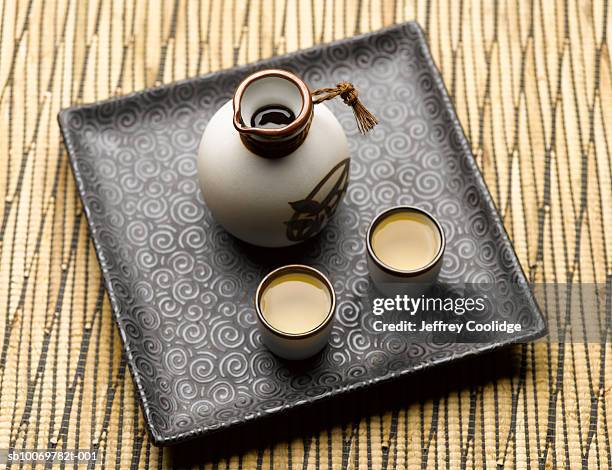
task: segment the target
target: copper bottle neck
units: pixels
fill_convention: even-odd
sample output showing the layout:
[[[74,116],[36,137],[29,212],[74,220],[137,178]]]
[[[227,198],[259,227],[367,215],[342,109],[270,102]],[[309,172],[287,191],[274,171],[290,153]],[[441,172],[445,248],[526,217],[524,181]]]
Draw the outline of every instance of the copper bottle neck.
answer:
[[[307,136],[312,120],[314,106],[310,91],[306,84],[295,75],[287,71],[278,69],[267,69],[251,74],[239,84],[233,99],[233,123],[244,145],[255,154],[267,158],[280,158],[293,152],[301,145]],[[250,116],[254,111],[254,104],[261,106],[274,103],[265,101],[273,99],[274,95],[276,99],[285,100],[288,106],[294,108],[296,118],[288,125],[278,128],[263,128],[249,126]]]

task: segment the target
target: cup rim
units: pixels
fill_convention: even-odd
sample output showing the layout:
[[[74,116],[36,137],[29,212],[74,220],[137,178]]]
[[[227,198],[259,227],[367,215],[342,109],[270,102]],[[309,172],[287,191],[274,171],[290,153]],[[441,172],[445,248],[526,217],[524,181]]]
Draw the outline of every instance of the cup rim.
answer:
[[[238,86],[236,90],[232,101],[234,113],[233,118],[233,125],[238,132],[248,134],[255,136],[279,138],[289,136],[308,124],[314,107],[312,97],[309,88],[303,80],[291,72],[281,69],[264,69],[253,73],[246,77]],[[242,121],[241,110],[241,105],[242,97],[247,88],[255,81],[269,77],[275,77],[284,79],[294,84],[299,91],[302,102],[302,106],[300,112],[292,123],[280,128],[260,128],[250,126]]]
[[[384,210],[377,215],[372,221],[369,226],[366,237],[367,250],[370,257],[377,265],[382,270],[394,276],[409,277],[416,277],[434,268],[442,257],[446,246],[446,238],[443,228],[437,219],[427,211],[416,206],[404,205],[399,205]],[[399,212],[416,212],[425,216],[433,222],[440,235],[440,245],[438,251],[432,260],[426,265],[416,269],[410,270],[401,270],[384,263],[376,254],[371,243],[374,230],[383,219],[392,214]]]
[[[274,334],[283,338],[294,339],[301,339],[310,337],[316,334],[325,328],[332,320],[335,312],[336,302],[336,295],[333,286],[327,277],[320,271],[310,266],[299,264],[292,264],[279,267],[270,272],[262,279],[257,288],[255,296],[255,306],[258,318],[261,324]],[[260,307],[260,302],[261,296],[264,290],[274,279],[288,272],[300,272],[308,274],[319,279],[325,285],[329,292],[331,297],[330,309],[322,322],[314,328],[308,331],[301,333],[288,333],[278,329],[273,326],[266,320]]]

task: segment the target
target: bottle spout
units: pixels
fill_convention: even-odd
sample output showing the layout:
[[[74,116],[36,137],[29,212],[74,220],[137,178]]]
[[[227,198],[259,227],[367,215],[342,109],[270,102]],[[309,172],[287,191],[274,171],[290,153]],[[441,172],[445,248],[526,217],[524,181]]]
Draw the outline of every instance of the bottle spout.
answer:
[[[233,98],[233,124],[245,146],[257,155],[268,158],[278,158],[289,154],[299,147],[306,137],[312,120],[314,105],[310,90],[303,80],[292,73],[281,69],[266,69],[251,74],[240,83]],[[262,118],[262,113],[273,108],[275,113],[268,112],[267,117]]]

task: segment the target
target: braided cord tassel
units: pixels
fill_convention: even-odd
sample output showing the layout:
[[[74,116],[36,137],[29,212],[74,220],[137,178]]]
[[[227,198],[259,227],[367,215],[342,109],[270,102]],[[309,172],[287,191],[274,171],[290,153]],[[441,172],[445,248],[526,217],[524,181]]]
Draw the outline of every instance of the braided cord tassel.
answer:
[[[318,88],[312,92],[313,102],[316,104],[332,99],[339,96],[343,99],[344,103],[348,105],[352,108],[359,130],[362,134],[366,133],[379,123],[378,119],[365,107],[358,97],[358,93],[353,84],[344,81],[339,83],[334,88]]]

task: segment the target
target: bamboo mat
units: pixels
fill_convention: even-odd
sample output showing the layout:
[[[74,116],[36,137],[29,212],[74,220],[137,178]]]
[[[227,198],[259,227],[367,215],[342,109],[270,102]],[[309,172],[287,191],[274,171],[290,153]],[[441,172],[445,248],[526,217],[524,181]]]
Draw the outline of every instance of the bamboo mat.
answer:
[[[416,18],[428,34],[431,47],[488,184],[529,278],[535,282],[612,282],[612,73],[607,38],[612,16],[608,0],[440,0],[436,1],[298,0],[3,0],[0,10],[0,448],[97,448],[103,468],[165,468],[184,461],[200,468],[547,468],[611,468],[612,400],[612,345],[542,343],[518,346],[506,352],[427,375],[368,395],[352,414],[337,413],[333,407],[315,417],[314,423],[296,422],[255,446],[248,436],[214,458],[210,443],[184,451],[154,448],[149,441],[109,306],[56,121],[58,109],[251,61]]]

